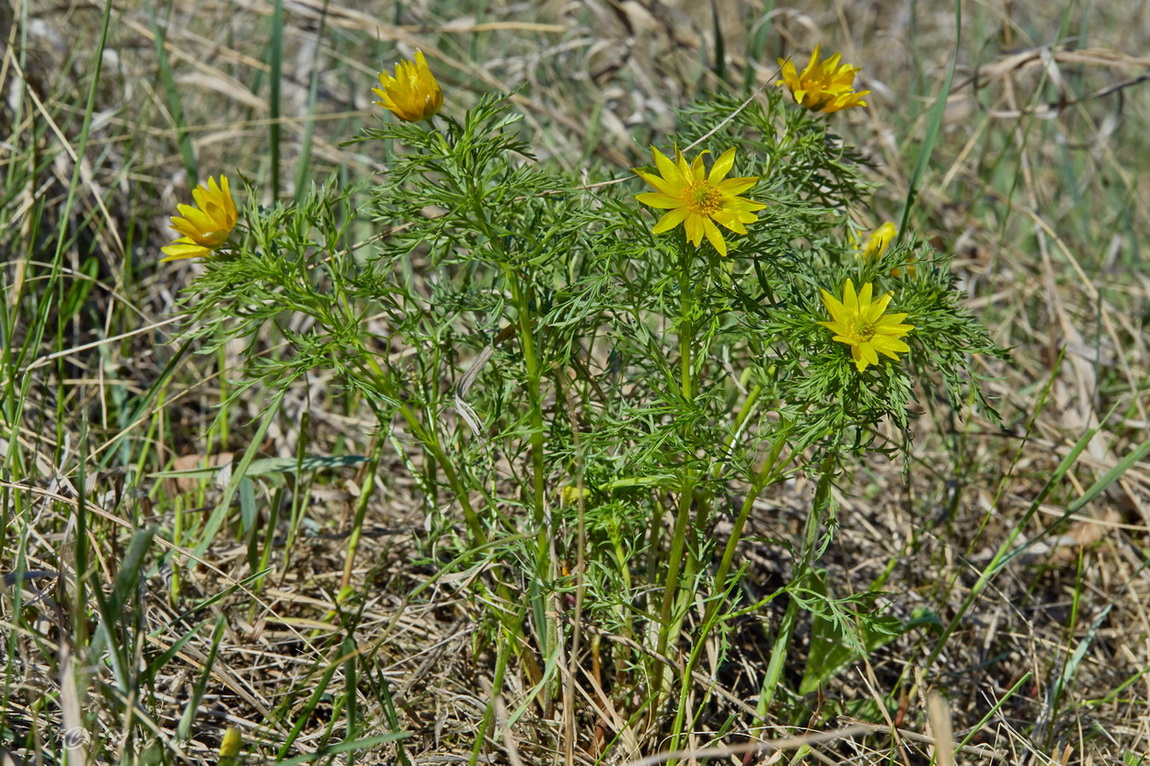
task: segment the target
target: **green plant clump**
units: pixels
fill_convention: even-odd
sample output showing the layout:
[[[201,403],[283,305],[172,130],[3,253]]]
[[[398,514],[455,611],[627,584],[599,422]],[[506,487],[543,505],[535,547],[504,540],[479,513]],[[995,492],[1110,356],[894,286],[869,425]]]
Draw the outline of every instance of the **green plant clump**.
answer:
[[[316,369],[329,371],[348,396],[363,397],[378,419],[376,444],[397,449],[425,499],[428,561],[445,570],[479,567],[464,593],[490,617],[483,636],[499,655],[497,684],[508,667],[520,673],[545,711],[558,696],[563,657],[593,652],[606,689],[630,721],[666,732],[673,751],[690,724],[686,693],[705,647],[727,635],[735,621],[784,595],[785,613],[766,633],[771,656],[760,677],[759,716],[791,710],[838,667],[908,627],[863,599],[834,597],[818,562],[834,531],[833,487],[870,453],[906,450],[917,396],[943,397],[956,407],[969,401],[993,418],[970,367],[971,354],[1003,354],[961,306],[949,259],[905,230],[863,243],[869,185],[861,157],[828,129],[828,118],[769,89],[746,102],[721,97],[695,104],[683,118],[677,145],[654,151],[655,164],[624,178],[600,178],[593,167],[575,177],[537,159],[516,128],[519,117],[506,97],[485,97],[458,118],[439,114],[437,101],[400,93],[408,117],[368,130],[356,140],[393,151],[378,183],[352,189],[330,182],[313,187],[297,204],[245,205],[225,245],[213,238],[201,274],[185,295],[189,331],[209,351],[235,339],[256,339],[272,324],[288,349],[272,357],[251,352],[234,397],[255,385],[277,393]],[[799,474],[812,479],[805,530],[790,545],[789,582],[756,604],[741,591],[736,551],[754,503]],[[796,626],[812,616],[814,633],[804,680],[783,675]],[[378,231],[368,242],[351,243],[345,224],[366,196]]]

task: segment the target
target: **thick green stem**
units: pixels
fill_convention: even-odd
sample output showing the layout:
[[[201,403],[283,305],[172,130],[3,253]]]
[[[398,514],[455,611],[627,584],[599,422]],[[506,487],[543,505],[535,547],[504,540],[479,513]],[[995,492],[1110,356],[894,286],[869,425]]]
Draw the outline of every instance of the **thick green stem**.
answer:
[[[443,449],[435,432],[424,427],[413,409],[401,401],[387,374],[367,351],[363,349],[363,356],[381,393],[399,402],[399,412],[411,431],[430,454],[442,470],[445,478],[459,501],[469,530],[477,548],[484,546],[489,542],[482,523],[471,502],[467,491]],[[535,658],[530,652],[523,631],[521,619],[508,609],[501,613],[501,622],[516,637],[515,645],[516,651],[523,660],[531,683],[537,683],[542,677],[542,670]],[[509,607],[517,602],[505,583],[497,582],[496,593]]]
[[[512,640],[502,643],[497,655],[495,672],[490,691],[488,703],[485,709],[481,724],[477,733],[468,762],[469,766],[476,766],[493,723],[496,721],[496,708],[504,683],[504,678],[508,664],[510,653],[509,649],[515,642],[516,636],[511,636]]]
[[[516,312],[517,329],[526,368],[529,406],[533,496],[532,501],[533,520],[537,528],[535,574],[531,587],[531,604],[538,627],[539,650],[546,662],[557,641],[558,628],[548,616],[549,611],[543,600],[544,584],[550,579],[552,562],[550,551],[550,531],[546,522],[545,499],[544,425],[541,388],[542,370],[536,346],[530,307],[531,296],[522,286],[508,247],[499,228],[492,224],[482,189],[475,183],[475,177],[469,176],[463,180],[472,204],[473,220],[496,254],[511,293]],[[544,689],[543,709],[549,708],[549,689]],[[523,658],[534,665],[536,659],[523,652]],[[537,672],[531,672],[533,682],[539,680]]]
[[[546,521],[545,500],[544,424],[542,409],[541,368],[536,349],[530,310],[530,297],[523,289],[514,268],[504,265],[504,271],[517,311],[518,334],[525,362],[530,412],[530,437],[532,460],[533,496],[532,509],[536,532],[535,577],[529,592],[536,624],[539,649],[544,661],[548,660],[558,641],[558,629],[545,602],[546,594],[545,584],[551,579],[553,560],[550,549],[551,533]],[[550,704],[550,687],[543,688],[543,703],[545,710]]]
[[[515,265],[511,263],[511,254],[501,234],[488,218],[488,211],[482,190],[474,183],[474,179],[469,177],[465,181],[466,188],[472,201],[475,224],[498,254],[498,259],[511,292],[517,315],[517,329],[526,368],[530,413],[533,474],[533,518],[540,531],[541,558],[546,553],[547,537],[544,525],[545,511],[544,421],[542,411],[541,379],[542,373],[536,348],[530,309],[530,296],[522,287]]]
[[[686,530],[689,521],[694,487],[694,479],[689,470],[680,489],[678,514],[673,532],[660,614],[661,623],[657,646],[657,654],[665,656],[671,632],[674,626],[672,618],[673,608],[680,581],[680,569],[685,548]]]
[[[341,598],[344,590],[350,585],[354,563],[370,497],[372,493],[383,448],[382,440],[378,440],[376,445],[373,449],[370,458],[363,475],[362,484],[354,518],[346,546],[346,553],[340,593]]]
[[[623,586],[622,593],[629,594],[634,593],[628,558],[624,549],[621,535],[616,528],[611,534],[611,539],[616,561],[616,565],[621,577]],[[617,609],[619,619],[623,627],[623,637],[629,640],[634,640],[630,605],[621,601]],[[628,662],[630,652],[629,648],[625,643],[621,643],[615,650],[618,654],[620,668],[625,668]]]
[[[740,409],[734,425],[734,429],[728,436],[723,452],[713,460],[710,470],[711,478],[717,480],[721,477],[721,472],[725,461],[732,455],[734,446],[743,433],[747,426],[750,416],[757,407],[758,400],[764,390],[761,384],[753,387],[749,392]],[[784,440],[785,434],[775,442],[781,445]]]
[[[534,501],[533,513],[536,524],[542,526],[544,517],[545,481],[544,448],[544,424],[542,411],[541,370],[536,351],[531,320],[529,296],[523,291],[514,269],[505,266],[505,272],[517,310],[518,331],[526,369],[530,411]]]
[[[726,592],[728,585],[727,579],[741,535],[753,506],[759,495],[766,486],[779,478],[778,462],[786,442],[785,432],[777,437],[772,449],[752,483],[751,489],[746,496],[735,521],[714,578],[716,599],[712,601],[708,609],[708,619],[719,606],[721,595]]]

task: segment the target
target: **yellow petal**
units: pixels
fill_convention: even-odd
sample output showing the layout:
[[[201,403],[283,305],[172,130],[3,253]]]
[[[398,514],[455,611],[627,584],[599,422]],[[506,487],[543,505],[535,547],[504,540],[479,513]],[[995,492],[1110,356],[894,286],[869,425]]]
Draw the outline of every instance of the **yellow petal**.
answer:
[[[684,224],[686,236],[689,242],[696,246],[700,245],[704,234],[703,217],[696,214],[690,214],[686,216]]]
[[[904,353],[909,352],[910,348],[906,343],[896,338],[892,338],[884,336],[876,336],[869,342],[876,350],[893,359],[897,359],[897,353]]]
[[[844,319],[848,313],[846,306],[836,298],[825,290],[820,290],[824,304],[831,314],[833,319],[840,324],[844,323]]]
[[[725,194],[736,196],[749,189],[758,181],[758,177],[743,177],[724,180],[717,184],[718,188]],[[750,203],[754,205],[759,203]]]
[[[683,206],[682,200],[672,197],[665,193],[644,193],[636,195],[635,199],[640,202],[649,206],[662,209],[669,209]]]
[[[705,218],[701,218],[703,227],[704,233],[708,240],[716,250],[720,256],[727,256],[727,247],[725,241],[721,232],[710,219]]]
[[[160,249],[167,257],[161,259],[161,262],[189,258],[200,257],[208,254],[210,251],[206,248],[199,245],[189,244],[171,244]]]
[[[712,216],[713,220],[717,223],[739,234],[747,234],[747,230],[736,213],[720,211]],[[752,214],[752,220],[756,220],[754,216]]]
[[[652,230],[653,233],[658,234],[663,233],[677,226],[684,221],[688,214],[687,209],[681,207],[669,211],[664,215]]]
[[[897,234],[897,228],[893,222],[885,222],[869,235],[864,250],[864,257],[868,259],[874,259],[880,257],[886,250]]]
[[[857,354],[856,361],[860,358],[866,362],[859,367],[860,371],[864,370],[867,364],[877,365],[879,360],[875,349],[869,344],[861,344],[851,347]]]
[[[844,286],[844,292],[842,302],[847,312],[852,316],[857,315],[859,308],[859,300],[856,294],[852,280],[848,278]]]
[[[726,176],[730,171],[733,165],[735,153],[735,149],[731,148],[722,154],[715,162],[712,167],[709,177],[710,182],[714,184],[719,184]]]
[[[656,148],[652,147],[655,163],[660,175],[667,183],[681,186],[683,182],[683,175],[673,162]],[[675,154],[679,155],[677,149]]]
[[[656,175],[636,169],[634,172],[641,177],[644,181],[664,194],[678,198],[681,194],[682,186],[674,184]]]

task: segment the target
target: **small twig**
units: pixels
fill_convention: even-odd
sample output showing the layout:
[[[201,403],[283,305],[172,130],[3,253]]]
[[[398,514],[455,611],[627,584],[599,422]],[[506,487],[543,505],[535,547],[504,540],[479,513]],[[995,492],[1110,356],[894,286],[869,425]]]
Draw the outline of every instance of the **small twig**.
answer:
[[[789,737],[731,746],[664,752],[638,760],[629,762],[624,766],[650,766],[672,760],[728,758],[733,755],[741,755],[751,753],[758,754],[776,751],[797,749],[801,747],[844,739],[860,734],[872,733],[877,727],[866,724],[856,724],[841,729],[801,736]]]
[[[908,740],[924,744],[938,746],[938,740],[934,737],[911,732],[904,729],[874,724],[868,724],[874,733],[895,735]],[[964,745],[957,748],[954,753],[963,752],[983,758],[987,758],[998,761],[1008,761],[1008,754],[990,749],[984,746]],[[847,717],[840,718],[846,722],[862,723]]]
[[[124,333],[48,354],[37,359],[31,363],[20,372],[21,377],[38,368],[46,365],[55,359],[135,336],[173,323],[182,320],[183,316],[171,318]]]

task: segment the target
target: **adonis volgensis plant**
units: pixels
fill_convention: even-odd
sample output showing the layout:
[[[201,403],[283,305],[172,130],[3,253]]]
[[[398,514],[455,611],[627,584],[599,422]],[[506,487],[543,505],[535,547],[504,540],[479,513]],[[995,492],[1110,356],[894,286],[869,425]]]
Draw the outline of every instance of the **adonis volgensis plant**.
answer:
[[[463,593],[490,611],[490,638],[506,637],[529,687],[547,699],[559,682],[558,661],[572,635],[560,612],[576,588],[600,633],[621,638],[602,647],[612,658],[616,704],[655,698],[639,712],[676,737],[684,728],[685,692],[659,658],[672,657],[689,671],[700,660],[695,648],[746,607],[735,588],[737,544],[755,501],[798,472],[816,479],[805,534],[796,543],[789,607],[762,678],[762,710],[787,691],[782,672],[800,610],[817,612],[837,627],[841,643],[860,649],[857,624],[878,618],[815,587],[818,555],[833,528],[830,486],[874,447],[877,428],[890,422],[908,437],[918,396],[946,397],[956,409],[971,400],[993,419],[971,364],[976,355],[1002,353],[962,307],[947,254],[879,219],[868,203],[871,186],[857,152],[831,133],[838,112],[867,106],[853,84],[859,69],[816,51],[801,72],[787,59],[777,88],[698,102],[682,115],[680,133],[651,148],[653,164],[627,169],[591,166],[571,172],[536,159],[510,99],[494,93],[465,108],[462,95],[444,94],[422,53],[379,76],[379,122],[355,139],[366,149],[383,140],[395,147],[374,184],[345,189],[334,180],[306,191],[298,203],[260,207],[251,192],[239,216],[226,177],[198,189],[172,222],[182,237],[164,250],[172,259],[203,256],[201,272],[184,297],[194,333],[208,348],[238,337],[251,341],[244,384],[279,392],[321,367],[378,420],[373,449],[398,449],[425,501],[429,550],[482,555],[491,565]],[[348,235],[366,197],[375,236],[356,242]],[[268,327],[288,345],[272,354],[259,353]],[[733,518],[727,535],[715,534],[721,516]]]

